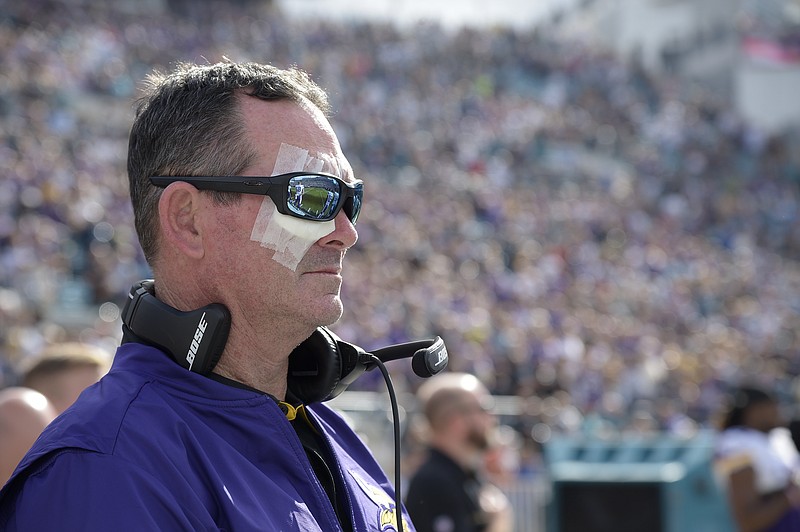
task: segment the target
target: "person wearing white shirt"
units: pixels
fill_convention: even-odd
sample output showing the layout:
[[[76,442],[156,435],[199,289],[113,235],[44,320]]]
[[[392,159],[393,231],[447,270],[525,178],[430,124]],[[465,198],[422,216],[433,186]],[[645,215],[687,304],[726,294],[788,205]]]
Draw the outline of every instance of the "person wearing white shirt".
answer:
[[[733,518],[741,532],[779,532],[800,530],[800,489],[797,484],[797,476],[800,472],[797,449],[792,441],[781,415],[778,401],[766,391],[755,387],[742,387],[733,392],[731,403],[725,414],[715,448],[716,462],[727,481],[727,489]]]

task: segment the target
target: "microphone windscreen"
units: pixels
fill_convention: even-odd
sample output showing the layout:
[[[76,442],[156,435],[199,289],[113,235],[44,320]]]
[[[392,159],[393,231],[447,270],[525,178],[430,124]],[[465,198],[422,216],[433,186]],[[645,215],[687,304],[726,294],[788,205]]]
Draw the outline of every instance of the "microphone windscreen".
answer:
[[[429,377],[433,375],[430,371],[428,366],[426,353],[422,349],[413,355],[412,362],[412,368],[415,374],[420,377],[425,378]]]
[[[437,374],[443,370],[447,365],[449,358],[446,347],[443,341],[440,337],[436,337],[434,343],[429,347],[418,350],[414,355],[412,359],[412,368],[415,374],[423,378],[427,378]]]

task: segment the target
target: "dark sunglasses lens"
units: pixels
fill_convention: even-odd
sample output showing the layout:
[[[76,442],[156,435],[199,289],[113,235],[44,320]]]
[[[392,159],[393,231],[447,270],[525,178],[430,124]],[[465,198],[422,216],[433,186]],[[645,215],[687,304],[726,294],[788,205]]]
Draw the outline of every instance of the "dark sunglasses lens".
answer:
[[[362,205],[363,193],[363,185],[358,184],[354,193],[354,195],[349,205],[345,205],[350,207],[349,211],[347,212],[348,216],[353,224],[357,222],[361,209]]]
[[[306,219],[322,221],[333,219],[340,202],[346,199],[346,195],[342,194],[342,184],[335,179],[323,176],[299,176],[291,179],[288,185],[288,208],[294,213]],[[363,187],[360,183],[355,190],[352,202],[348,201],[344,206],[347,214],[351,221],[355,223],[360,212],[363,193]]]
[[[322,220],[331,219],[341,198],[341,186],[336,180],[322,176],[299,176],[289,180],[288,191],[288,208],[293,212],[301,217],[313,220]]]

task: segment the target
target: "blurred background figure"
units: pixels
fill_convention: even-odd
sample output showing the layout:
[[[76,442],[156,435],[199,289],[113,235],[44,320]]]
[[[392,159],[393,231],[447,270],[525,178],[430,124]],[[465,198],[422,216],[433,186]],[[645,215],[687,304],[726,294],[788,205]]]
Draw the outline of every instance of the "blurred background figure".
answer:
[[[21,387],[10,387],[0,391],[0,485],[4,484],[16,467],[19,462],[45,427],[55,418],[56,412],[45,396],[34,390]]]
[[[768,531],[772,532],[800,530],[800,490],[796,482],[798,471],[798,454],[782,416],[777,399],[765,390],[755,387],[741,387],[733,393],[723,419],[716,450],[718,465],[727,480],[727,487],[732,513],[740,531],[745,532]]]
[[[66,410],[78,397],[84,389],[98,381],[108,370],[111,357],[103,348],[89,344],[74,342],[67,342],[49,345],[42,353],[27,364],[21,373],[20,385],[41,392],[50,402],[58,415]]]
[[[462,532],[483,531],[500,532],[513,530],[512,509],[506,497],[498,487],[489,482],[485,474],[487,452],[492,448],[491,438],[497,427],[497,421],[491,413],[492,399],[487,389],[474,375],[463,373],[447,373],[430,379],[417,391],[421,410],[427,423],[426,442],[428,446],[427,456],[411,479],[406,498],[406,506],[418,532]]]
[[[484,470],[487,477],[492,483],[502,489],[508,488],[514,485],[518,477],[520,467],[522,447],[522,438],[517,430],[507,425],[498,425],[490,437],[490,444],[484,455]]]

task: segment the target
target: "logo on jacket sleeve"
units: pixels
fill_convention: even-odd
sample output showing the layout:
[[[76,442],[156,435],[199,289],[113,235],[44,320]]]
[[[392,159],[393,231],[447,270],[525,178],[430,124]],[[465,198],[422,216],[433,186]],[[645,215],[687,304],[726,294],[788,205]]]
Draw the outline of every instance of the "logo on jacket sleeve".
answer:
[[[354,471],[350,470],[350,474],[367,497],[378,506],[377,519],[378,529],[382,532],[388,532],[397,531],[397,515],[395,501],[386,491],[379,486],[367,481]],[[404,530],[411,530],[405,518],[403,517]]]

